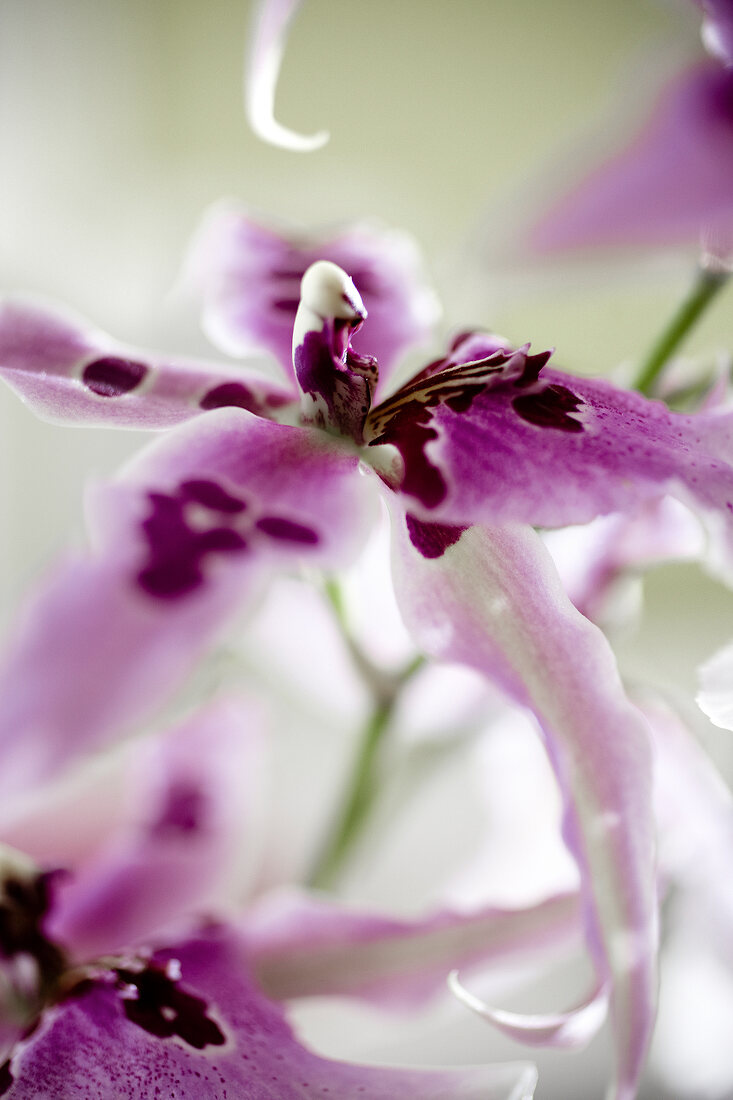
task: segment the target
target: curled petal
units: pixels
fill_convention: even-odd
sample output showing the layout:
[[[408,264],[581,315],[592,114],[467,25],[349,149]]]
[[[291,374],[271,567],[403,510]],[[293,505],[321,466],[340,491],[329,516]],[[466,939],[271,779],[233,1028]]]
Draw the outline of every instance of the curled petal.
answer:
[[[199,711],[163,736],[140,744],[123,780],[129,788],[127,816],[93,855],[60,881],[54,893],[54,908],[46,926],[49,935],[77,958],[88,959],[151,939],[158,941],[174,929],[191,925],[192,916],[209,915],[230,900],[242,884],[243,846],[253,855],[258,812],[257,781],[259,777],[260,733],[257,713],[239,703],[219,702]]]
[[[417,550],[400,523],[396,553],[396,584],[405,619],[425,651],[439,658],[463,663],[484,673],[536,716],[564,801],[563,836],[580,869],[588,945],[596,967],[599,986],[608,984],[615,1035],[617,1075],[614,1097],[627,1100],[633,1097],[651,1033],[655,1011],[657,926],[650,750],[647,727],[641,715],[625,698],[612,653],[603,635],[571,606],[538,536],[530,529],[511,526],[460,532],[438,557],[427,557]]]
[[[729,644],[720,650],[699,669],[700,690],[697,696],[698,705],[716,726],[733,731],[733,644]]]
[[[117,480],[95,489],[88,507],[93,550],[73,557],[58,567],[31,601],[9,641],[0,676],[4,704],[0,718],[0,781],[4,796],[21,793],[28,784],[53,775],[75,757],[112,740],[159,704],[274,570],[306,563],[333,566],[355,557],[374,512],[368,480],[357,476],[357,455],[323,433],[266,422],[239,409],[222,409],[175,429],[142,451]]]
[[[329,139],[328,131],[320,131],[310,136],[301,135],[281,125],[274,117],[274,101],[288,30],[302,0],[260,0],[255,17],[248,60],[245,73],[244,92],[245,111],[249,124],[256,135],[266,142],[292,151],[305,152],[313,151],[325,145]]]
[[[238,208],[217,206],[207,214],[190,251],[184,280],[202,294],[204,301],[204,324],[211,340],[229,354],[244,356],[263,349],[275,355],[289,378],[293,379],[292,356],[293,327],[300,296],[301,278],[309,266],[321,259],[338,264],[352,278],[369,315],[368,326],[351,337],[355,352],[373,355],[378,360],[381,386],[388,380],[399,357],[409,348],[426,342],[441,312],[434,292],[429,284],[417,245],[409,235],[376,222],[363,222],[318,235],[307,235],[294,229],[276,231],[257,223]]]
[[[279,999],[318,995],[336,995],[362,998],[382,1004],[414,1006],[443,989],[449,968],[481,965],[504,972],[524,967],[528,960],[555,959],[560,950],[576,945],[581,924],[579,899],[576,893],[558,894],[523,909],[488,907],[472,912],[440,911],[418,920],[400,920],[344,908],[319,899],[288,892],[267,898],[248,914],[243,927],[252,953],[255,974],[266,993]]]
[[[120,1100],[129,1096],[149,1100],[164,1093],[180,1100],[219,1100],[221,1096],[303,1098],[327,1093],[344,1100],[531,1100],[536,1082],[535,1068],[527,1064],[428,1070],[406,1070],[352,1065],[321,1058],[298,1043],[278,1006],[265,997],[248,978],[242,942],[225,930],[214,930],[197,939],[185,941],[156,954],[146,965],[109,971],[73,990],[68,998],[45,1012],[37,1029],[2,1068],[4,1095],[10,1100],[42,1095],[52,1100]]]
[[[155,356],[121,345],[85,322],[62,310],[46,308],[31,302],[10,299],[0,303],[0,376],[43,418],[56,421],[139,429],[167,428],[213,409],[234,405],[269,419],[293,400],[294,393],[245,368],[218,366]]]
[[[579,1005],[565,1012],[540,1015],[526,1015],[491,1007],[468,991],[459,980],[457,971],[452,971],[448,979],[449,988],[462,1003],[487,1020],[510,1039],[530,1045],[547,1046],[563,1049],[572,1049],[586,1045],[597,1032],[605,1020],[608,1006],[608,994],[605,988],[595,991]]]
[[[453,354],[459,365],[445,367],[422,381],[412,382],[371,412],[370,420],[376,435],[371,444],[392,443],[401,451],[405,469],[400,488],[411,500],[410,508],[423,520],[450,525],[519,521],[550,528],[585,522],[611,512],[632,510],[669,492],[726,531],[730,550],[733,513],[733,417],[724,411],[686,415],[670,411],[663,403],[620,389],[606,381],[581,378],[545,368],[548,354],[529,356],[524,348],[512,353],[497,351],[494,338],[477,334],[466,338]]]
[[[733,72],[710,62],[685,71],[663,90],[648,123],[625,150],[598,168],[544,214],[532,232],[532,241],[537,250],[546,251],[613,245],[666,245],[677,242],[699,243],[701,233],[733,243]]]

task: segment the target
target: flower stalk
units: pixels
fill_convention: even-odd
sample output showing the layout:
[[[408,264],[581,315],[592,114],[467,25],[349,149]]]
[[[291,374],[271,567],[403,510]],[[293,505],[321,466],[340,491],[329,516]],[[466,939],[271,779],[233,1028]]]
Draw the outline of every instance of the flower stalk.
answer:
[[[689,291],[643,360],[633,387],[646,396],[652,396],[657,381],[664,367],[683,342],[728,280],[731,273],[723,267],[701,263],[697,270],[696,277]]]

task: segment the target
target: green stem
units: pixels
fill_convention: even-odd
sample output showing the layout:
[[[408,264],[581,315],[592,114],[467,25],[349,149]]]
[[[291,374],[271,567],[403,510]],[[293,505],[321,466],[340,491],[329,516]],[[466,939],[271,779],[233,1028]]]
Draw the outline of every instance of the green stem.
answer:
[[[380,749],[388,729],[402,689],[423,665],[425,659],[418,655],[397,676],[375,675],[376,671],[358,649],[346,627],[340,590],[336,582],[328,581],[326,590],[358,668],[371,688],[376,701],[362,733],[359,750],[344,803],[333,829],[309,877],[308,884],[315,888],[326,888],[334,881],[362,831],[379,790],[379,763]]]
[[[712,301],[728,280],[730,272],[704,265],[699,266],[695,280],[690,290],[644,359],[633,387],[649,397],[663,368],[673,354],[681,344]]]

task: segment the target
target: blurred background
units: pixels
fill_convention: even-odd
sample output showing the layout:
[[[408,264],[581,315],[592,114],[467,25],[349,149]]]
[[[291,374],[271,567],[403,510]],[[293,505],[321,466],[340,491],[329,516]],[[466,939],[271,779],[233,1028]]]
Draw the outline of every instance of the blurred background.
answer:
[[[243,56],[252,5],[239,0],[0,0],[0,290],[29,292],[67,303],[122,340],[167,351],[217,356],[200,333],[195,309],[174,292],[188,240],[207,206],[222,197],[239,200],[257,215],[308,228],[372,216],[413,232],[421,245],[445,308],[444,328],[485,324],[516,341],[556,347],[558,363],[581,373],[606,373],[639,357],[685,292],[696,257],[696,247],[583,256],[574,260],[533,257],[521,241],[528,222],[554,194],[635,132],[664,80],[702,55],[698,13],[689,0],[552,0],[368,0],[307,0],[291,32],[276,103],[280,121],[307,134],[326,126],[332,139],[322,151],[301,156],[265,146],[248,131],[241,106]],[[84,482],[111,471],[140,445],[143,435],[40,424],[6,389],[0,389],[2,552],[0,615],[6,621],[25,589],[59,549],[81,534]],[[660,568],[646,583],[646,613],[638,631],[618,641],[622,664],[635,677],[693,693],[696,665],[733,634],[733,597],[692,565]],[[329,1006],[311,1007],[302,1019],[315,1044],[343,1057],[433,1062],[523,1058],[526,1054],[453,1005],[399,1028],[354,1009],[343,1033]],[[581,1057],[544,1055],[539,1100],[600,1097],[603,1038]],[[708,358],[733,347],[731,295],[717,302],[684,349]],[[685,1096],[733,1097],[733,1069],[727,1082],[688,1087]],[[706,731],[711,750],[727,766],[727,735]],[[663,1087],[653,1078],[647,1097],[683,1095]]]

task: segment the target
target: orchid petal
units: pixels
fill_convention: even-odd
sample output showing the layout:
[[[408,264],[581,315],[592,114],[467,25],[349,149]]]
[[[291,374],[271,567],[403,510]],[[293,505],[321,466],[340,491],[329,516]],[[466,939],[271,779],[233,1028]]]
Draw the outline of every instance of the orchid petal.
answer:
[[[628,244],[661,245],[684,241],[698,245],[701,233],[713,240],[713,251],[724,255],[733,243],[733,72],[710,63],[685,71],[663,90],[651,117],[628,148],[598,168],[544,214],[532,233],[532,244],[541,251]]]
[[[278,232],[260,225],[236,208],[216,206],[207,214],[190,251],[184,279],[204,295],[204,325],[211,340],[228,354],[241,356],[265,349],[274,355],[292,380],[292,339],[302,276],[312,263],[324,259],[336,263],[351,276],[369,315],[368,330],[354,334],[352,346],[356,352],[375,356],[379,364],[380,384],[383,388],[401,355],[410,348],[426,342],[441,312],[435,294],[429,286],[417,245],[408,234],[373,222],[363,222],[320,236],[308,236],[294,230]]]
[[[139,454],[116,481],[94,491],[88,508],[93,552],[76,555],[57,568],[31,602],[10,641],[0,677],[4,705],[0,717],[1,782],[4,795],[21,794],[26,785],[60,771],[74,756],[109,742],[161,701],[275,569],[306,563],[330,568],[347,562],[357,554],[373,514],[372,486],[357,474],[358,458],[352,449],[316,431],[280,425],[259,419],[240,409],[221,409],[164,435]]]
[[[329,141],[328,131],[320,131],[311,136],[300,135],[277,122],[274,115],[274,100],[288,31],[302,0],[260,0],[255,19],[244,83],[244,101],[247,120],[254,133],[264,141],[288,150],[300,152],[316,151]]]
[[[458,661],[479,670],[503,687],[509,696],[535,712],[565,803],[563,835],[580,868],[588,943],[601,985],[608,982],[616,1040],[617,1100],[631,1100],[651,1034],[656,996],[655,960],[657,933],[650,755],[647,730],[641,715],[625,699],[611,651],[601,632],[576,611],[567,598],[539,537],[529,529],[514,527],[469,530],[455,536],[440,557],[427,558],[416,551],[400,523],[396,562],[396,586],[406,621],[425,651],[439,659]]]
[[[243,946],[230,932],[215,930],[160,952],[144,967],[119,967],[85,983],[65,1000],[45,1012],[36,1031],[18,1047],[4,1068],[4,1095],[10,1100],[42,1095],[50,1100],[122,1100],[129,1097],[151,1100],[163,1090],[178,1100],[216,1100],[223,1096],[301,1100],[327,1092],[343,1100],[531,1100],[537,1076],[533,1066],[525,1064],[433,1070],[405,1070],[351,1065],[321,1058],[298,1043],[279,1008],[248,982]]]
[[[212,913],[234,895],[234,875],[243,845],[253,851],[253,830],[257,813],[256,785],[259,772],[259,732],[256,714],[241,704],[219,702],[201,710],[163,737],[141,743],[126,777],[133,803],[125,820],[93,857],[60,881],[55,891],[53,911],[46,925],[48,935],[80,959],[91,958],[170,933],[173,928],[190,926],[192,914]]]
[[[247,914],[243,927],[253,958],[254,971],[263,990],[277,998],[330,995],[359,997],[381,1004],[414,1006],[443,990],[451,966],[474,967],[478,965],[506,972],[526,964],[528,958],[557,958],[558,951],[577,944],[581,921],[578,895],[573,892],[555,895],[525,908],[485,907],[470,913],[442,910],[418,920],[395,919],[349,909],[289,890],[264,899]]]
[[[550,527],[586,522],[602,514],[633,509],[668,492],[729,530],[733,507],[733,419],[726,413],[679,414],[639,394],[618,389],[608,381],[576,377],[543,367],[548,355],[529,356],[525,347],[513,353],[496,351],[496,338],[478,334],[468,337],[455,349],[451,362],[458,363],[409,384],[370,414],[372,445],[391,442],[400,450],[406,467],[400,488],[411,500],[410,509],[421,519],[448,525],[518,521]]]
[[[698,674],[700,686],[696,699],[699,706],[716,726],[733,731],[733,644],[728,644],[716,653],[701,666]]]
[[[294,393],[242,367],[228,367],[155,356],[118,343],[80,319],[64,311],[46,308],[27,301],[9,299],[0,304],[0,375],[38,415],[47,420],[140,429],[164,429],[218,407],[235,406],[269,418],[294,399]]]
[[[608,1007],[608,995],[605,988],[596,991],[579,1005],[570,1010],[560,1013],[526,1015],[491,1007],[467,990],[459,980],[457,971],[452,971],[448,979],[449,988],[462,1003],[487,1020],[498,1030],[511,1039],[530,1045],[547,1046],[562,1049],[573,1049],[586,1045],[604,1023]]]
[[[704,12],[704,17],[701,32],[702,39],[708,51],[727,65],[733,65],[733,3],[729,0],[695,0],[696,5]]]

